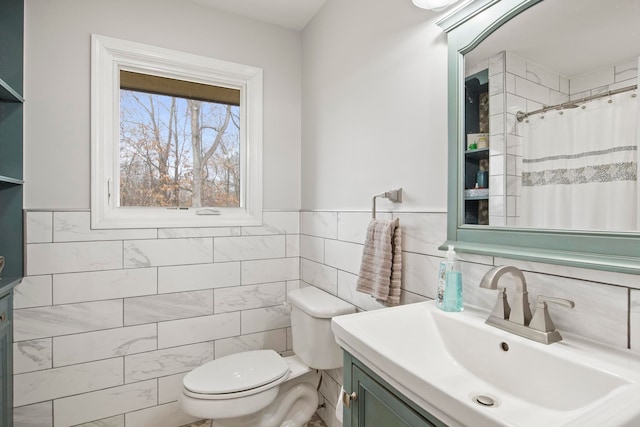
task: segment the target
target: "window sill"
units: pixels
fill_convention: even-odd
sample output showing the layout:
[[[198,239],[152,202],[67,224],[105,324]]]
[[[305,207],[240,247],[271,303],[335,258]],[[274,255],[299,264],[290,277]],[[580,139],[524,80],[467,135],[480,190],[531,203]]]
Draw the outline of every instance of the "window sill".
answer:
[[[91,229],[120,229],[171,228],[202,227],[262,226],[262,213],[253,213],[241,208],[219,208],[220,214],[197,214],[196,212],[206,208],[173,209],[161,208],[119,208],[102,215],[95,211],[91,211]]]

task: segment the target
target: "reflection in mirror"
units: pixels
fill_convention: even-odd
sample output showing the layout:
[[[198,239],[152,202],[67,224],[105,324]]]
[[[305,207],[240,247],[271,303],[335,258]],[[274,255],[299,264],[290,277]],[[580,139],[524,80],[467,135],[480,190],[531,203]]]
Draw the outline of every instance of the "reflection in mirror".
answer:
[[[530,228],[605,231],[638,231],[640,226],[638,203],[638,99],[636,95],[640,49],[640,0],[618,0],[611,2],[596,0],[545,0],[528,9],[499,28],[465,56],[465,96],[464,187],[465,224]]]
[[[489,195],[488,182],[489,148],[488,144],[489,130],[489,81],[488,70],[485,69],[465,78],[465,128],[466,138],[465,161],[465,223],[470,224],[489,225],[488,213],[488,200]]]

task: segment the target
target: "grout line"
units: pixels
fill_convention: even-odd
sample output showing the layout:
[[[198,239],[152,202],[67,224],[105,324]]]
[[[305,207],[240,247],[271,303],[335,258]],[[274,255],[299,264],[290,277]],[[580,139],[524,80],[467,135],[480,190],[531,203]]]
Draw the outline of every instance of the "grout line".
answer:
[[[55,215],[53,211],[51,213],[50,211],[51,217],[51,243],[54,243],[55,229]]]
[[[631,349],[631,288],[628,288],[627,291],[628,298],[627,299],[627,349]]]

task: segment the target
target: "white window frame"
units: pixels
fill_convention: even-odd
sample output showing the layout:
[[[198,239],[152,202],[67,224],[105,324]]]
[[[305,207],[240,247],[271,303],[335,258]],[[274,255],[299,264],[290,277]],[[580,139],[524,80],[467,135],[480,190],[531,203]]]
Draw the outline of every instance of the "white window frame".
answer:
[[[185,227],[237,226],[260,225],[262,221],[262,151],[263,107],[263,69],[178,51],[92,34],[91,91],[91,227],[97,229]],[[120,69],[163,77],[231,88],[240,90],[241,201],[239,207],[215,207],[220,215],[203,215],[202,208],[172,209],[161,207],[119,207],[119,187]]]

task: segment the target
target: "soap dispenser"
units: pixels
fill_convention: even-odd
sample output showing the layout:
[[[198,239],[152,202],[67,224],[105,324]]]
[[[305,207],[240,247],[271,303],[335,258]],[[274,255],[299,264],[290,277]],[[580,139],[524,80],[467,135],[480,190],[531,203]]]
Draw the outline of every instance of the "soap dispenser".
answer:
[[[436,298],[436,305],[441,309],[445,311],[462,311],[462,279],[461,274],[457,267],[455,250],[453,245],[448,245],[448,250],[446,254],[445,260],[441,261],[438,278],[438,286]]]

